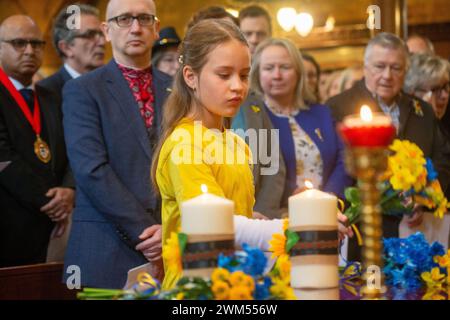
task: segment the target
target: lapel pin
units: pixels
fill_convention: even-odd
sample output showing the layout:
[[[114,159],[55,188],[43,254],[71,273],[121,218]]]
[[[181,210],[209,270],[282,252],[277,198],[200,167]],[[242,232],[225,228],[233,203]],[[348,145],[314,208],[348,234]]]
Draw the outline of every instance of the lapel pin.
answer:
[[[319,139],[323,142],[323,139],[320,128],[316,128],[315,131],[315,133]]]
[[[260,108],[258,106],[254,105],[251,106],[251,107],[254,112],[256,113],[260,111]]]

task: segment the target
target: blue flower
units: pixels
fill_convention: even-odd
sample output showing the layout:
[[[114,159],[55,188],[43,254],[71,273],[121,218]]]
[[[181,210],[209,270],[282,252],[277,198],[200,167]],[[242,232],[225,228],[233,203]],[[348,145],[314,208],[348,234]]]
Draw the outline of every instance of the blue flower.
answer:
[[[431,159],[429,158],[427,158],[426,161],[427,179],[431,181],[436,180],[438,176],[438,174],[435,170]]]
[[[253,276],[260,276],[263,274],[265,267],[267,263],[267,259],[264,254],[261,250],[257,248],[253,248],[244,243],[242,247],[244,251],[239,252],[236,254],[241,264],[242,269],[244,273]]]
[[[431,245],[430,252],[430,253],[432,257],[437,256],[441,256],[446,254],[444,253],[446,253],[443,245],[437,242],[435,242]]]
[[[218,257],[218,267],[226,269],[231,272],[241,270],[240,264],[235,255],[227,256],[226,256],[221,253]]]
[[[384,239],[384,256],[387,264],[383,270],[386,276],[387,283],[396,286],[406,288],[417,288],[421,287],[421,273],[432,269],[436,264],[433,259],[435,255],[441,255],[445,253],[443,246],[438,243],[434,243],[430,246],[422,233],[418,232],[404,239],[394,238],[388,239]]]
[[[270,287],[272,286],[272,282],[270,277],[267,276],[263,278],[263,282],[262,283],[258,282],[256,282],[255,289],[255,299],[258,300],[262,300],[267,299],[270,295]]]

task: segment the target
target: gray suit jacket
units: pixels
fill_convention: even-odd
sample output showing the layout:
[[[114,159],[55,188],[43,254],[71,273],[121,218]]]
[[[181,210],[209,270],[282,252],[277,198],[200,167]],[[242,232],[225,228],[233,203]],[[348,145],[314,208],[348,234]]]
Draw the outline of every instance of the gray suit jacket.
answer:
[[[235,132],[245,139],[250,146],[254,159],[256,158],[253,169],[255,188],[255,202],[254,210],[263,214],[270,218],[280,218],[282,213],[282,202],[285,183],[286,169],[279,145],[270,143],[271,136],[270,132],[273,128],[271,121],[262,105],[261,101],[255,94],[250,94],[246,101],[242,105],[239,112],[233,120],[232,127],[235,130],[239,129],[243,130],[256,129],[256,144],[252,144],[248,135],[243,136],[241,131]],[[264,161],[266,155],[270,157],[271,161]]]

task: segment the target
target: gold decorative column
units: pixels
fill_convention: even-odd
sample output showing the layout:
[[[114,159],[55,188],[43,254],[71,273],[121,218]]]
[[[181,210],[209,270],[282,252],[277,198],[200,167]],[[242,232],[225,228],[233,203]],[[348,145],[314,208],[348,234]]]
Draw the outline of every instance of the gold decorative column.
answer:
[[[380,192],[379,188],[380,178],[387,166],[387,160],[388,150],[384,147],[369,148],[365,147],[349,147],[346,151],[346,167],[350,174],[357,178],[357,186],[360,191],[360,195],[362,203],[361,210],[361,229],[363,237],[362,259],[364,274],[363,276],[364,284],[360,291],[364,299],[381,299],[386,290],[382,273],[383,265],[382,255],[383,251],[382,238],[382,213],[380,205]],[[373,268],[373,266],[379,267],[381,279],[374,284],[370,280],[372,275],[367,272],[369,268]]]
[[[339,126],[339,131],[346,145],[345,161],[348,172],[356,178],[361,200],[361,222],[360,226],[363,238],[362,256],[364,285],[361,290],[362,298],[367,299],[381,299],[386,290],[383,284],[383,262],[382,258],[383,250],[382,238],[383,234],[382,223],[382,212],[380,204],[381,193],[380,186],[382,176],[387,167],[388,147],[395,136],[396,130],[389,117],[381,113],[373,114],[369,107],[365,105],[360,108],[360,115],[348,115]]]

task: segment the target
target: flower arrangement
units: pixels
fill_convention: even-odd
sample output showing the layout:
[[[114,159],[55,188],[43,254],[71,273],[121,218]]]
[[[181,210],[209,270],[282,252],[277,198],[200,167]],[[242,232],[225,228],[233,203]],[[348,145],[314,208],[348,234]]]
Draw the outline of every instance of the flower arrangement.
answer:
[[[421,288],[425,284],[427,288],[436,288],[440,289],[444,283],[450,283],[449,269],[450,263],[450,250],[446,255],[442,245],[436,242],[431,245],[428,244],[423,234],[419,232],[403,239],[399,238],[384,239],[384,255],[385,263],[384,272],[386,276],[386,283],[393,286],[409,289],[414,289]]]
[[[444,214],[450,206],[444,195],[437,177],[437,173],[434,168],[431,159],[425,158],[421,149],[415,144],[409,141],[396,139],[388,148],[392,151],[392,155],[388,157],[388,167],[383,177],[380,185],[382,193],[380,205],[384,214],[391,215],[400,215],[413,213],[414,207],[418,205],[424,206],[429,210],[433,211],[435,216],[442,218]],[[349,219],[349,223],[352,224],[358,221],[360,213],[361,202],[359,191],[356,187],[350,187],[345,190],[345,197],[349,201],[350,205],[344,213]]]
[[[262,251],[259,249],[243,244],[242,251],[236,251],[232,256],[227,256],[220,254],[218,258],[218,267],[214,269],[210,279],[206,279],[194,277],[184,277],[179,280],[175,288],[169,291],[164,294],[165,298],[172,299],[184,299],[245,300],[283,299],[281,295],[272,294],[272,278],[268,275],[264,275],[264,270],[267,263],[267,259]],[[179,265],[174,259],[170,264]]]

